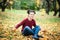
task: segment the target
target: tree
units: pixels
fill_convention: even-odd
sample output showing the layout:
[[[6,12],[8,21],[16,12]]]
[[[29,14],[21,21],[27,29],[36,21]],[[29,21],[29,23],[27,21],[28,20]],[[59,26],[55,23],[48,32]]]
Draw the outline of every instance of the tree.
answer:
[[[6,7],[7,7],[8,3],[7,4],[7,0],[3,0],[0,2],[0,6],[2,10],[2,12],[4,12]]]
[[[39,3],[35,2],[38,0],[15,0],[13,6],[14,9],[29,9],[38,10],[39,8]]]
[[[59,9],[57,10],[56,6],[56,2],[55,2],[54,11],[54,15],[52,16],[56,16],[57,14],[58,10],[59,11],[59,15],[58,15],[60,18],[60,0],[57,0],[59,6]],[[55,1],[57,1],[55,0],[53,0]]]

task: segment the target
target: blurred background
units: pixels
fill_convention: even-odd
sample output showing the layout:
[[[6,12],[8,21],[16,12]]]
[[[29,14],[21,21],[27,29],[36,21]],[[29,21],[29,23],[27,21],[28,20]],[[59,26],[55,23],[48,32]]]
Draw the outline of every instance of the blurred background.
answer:
[[[36,13],[35,18],[37,25],[40,25],[41,29],[45,31],[42,33],[43,32],[39,32],[39,35],[43,35],[45,37],[41,39],[40,37],[40,40],[60,40],[60,0],[0,0],[0,40],[26,40],[26,38],[22,35],[21,34],[20,29],[21,31],[21,27],[16,30],[18,31],[14,32],[12,31],[13,27],[15,27],[17,23],[18,23],[23,20],[23,19],[27,17],[27,11],[28,9],[35,10]],[[34,39],[29,39],[32,40]]]

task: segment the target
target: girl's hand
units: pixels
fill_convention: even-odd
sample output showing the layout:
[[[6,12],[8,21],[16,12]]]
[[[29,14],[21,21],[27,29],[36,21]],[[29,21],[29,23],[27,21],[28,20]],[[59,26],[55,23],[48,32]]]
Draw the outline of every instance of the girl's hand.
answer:
[[[16,32],[16,28],[13,28],[12,31],[15,32]]]

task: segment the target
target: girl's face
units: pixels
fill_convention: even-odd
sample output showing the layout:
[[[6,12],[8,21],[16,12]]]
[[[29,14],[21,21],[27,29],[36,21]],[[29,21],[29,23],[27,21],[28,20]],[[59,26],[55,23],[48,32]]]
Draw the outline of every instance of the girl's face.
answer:
[[[30,14],[28,14],[28,17],[31,19],[33,19],[35,14],[33,13],[35,12],[30,12]]]

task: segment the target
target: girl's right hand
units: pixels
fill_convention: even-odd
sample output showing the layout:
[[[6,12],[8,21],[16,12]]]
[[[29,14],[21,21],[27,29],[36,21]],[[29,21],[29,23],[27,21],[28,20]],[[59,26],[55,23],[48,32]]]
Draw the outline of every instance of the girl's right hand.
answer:
[[[16,32],[16,28],[13,28],[12,31],[15,32]]]

